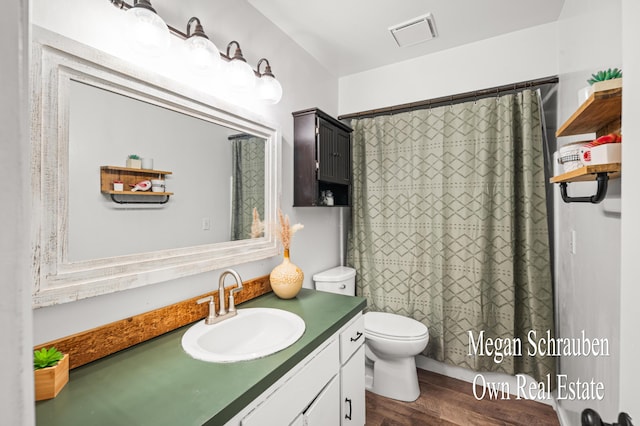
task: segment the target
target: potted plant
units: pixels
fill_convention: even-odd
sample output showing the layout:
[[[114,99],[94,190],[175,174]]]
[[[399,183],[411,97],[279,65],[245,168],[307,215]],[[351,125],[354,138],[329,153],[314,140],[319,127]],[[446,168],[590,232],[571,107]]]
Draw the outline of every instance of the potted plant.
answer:
[[[617,88],[622,86],[622,71],[617,68],[610,69],[599,71],[591,76],[592,77],[586,81],[592,86],[593,92],[612,89]]]
[[[592,93],[605,90],[609,90],[622,87],[622,70],[615,68],[605,70],[601,70],[591,75],[587,82],[589,85],[578,91],[579,104],[581,104],[587,100]]]
[[[69,358],[68,354],[63,354],[54,347],[49,348],[43,348],[34,351],[34,367],[35,389],[35,400],[38,401],[54,398],[61,390],[65,386],[69,379]]]
[[[131,168],[141,169],[142,167],[142,162],[139,156],[135,154],[132,154],[128,156],[126,163],[126,167]]]

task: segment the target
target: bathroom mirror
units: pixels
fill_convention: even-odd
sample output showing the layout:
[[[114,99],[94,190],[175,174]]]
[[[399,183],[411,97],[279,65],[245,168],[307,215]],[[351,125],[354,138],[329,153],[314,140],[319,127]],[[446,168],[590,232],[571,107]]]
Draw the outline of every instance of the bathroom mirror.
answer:
[[[32,96],[33,192],[36,215],[33,219],[34,307],[45,306],[156,283],[277,255],[276,239],[267,226],[263,235],[250,235],[254,207],[264,222],[275,222],[276,201],[279,192],[278,163],[280,133],[276,127],[252,113],[48,31],[35,27],[33,33]],[[150,189],[147,193],[114,192],[113,182],[119,180],[103,173],[104,168],[126,175],[128,184],[156,177],[166,185],[156,196]],[[130,170],[125,162],[131,153],[144,159],[146,168]]]

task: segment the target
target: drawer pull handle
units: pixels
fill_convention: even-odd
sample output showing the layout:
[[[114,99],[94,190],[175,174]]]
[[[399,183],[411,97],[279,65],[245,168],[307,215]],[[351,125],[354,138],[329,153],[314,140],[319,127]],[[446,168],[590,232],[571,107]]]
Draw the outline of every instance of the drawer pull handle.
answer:
[[[361,336],[362,338],[363,333],[358,331],[355,338],[353,337],[350,338],[350,341],[353,342],[354,342],[360,339]]]
[[[345,403],[348,403],[348,414],[345,414],[345,419],[349,420],[353,419],[351,418],[352,414],[352,404],[351,399],[347,398],[345,398]]]

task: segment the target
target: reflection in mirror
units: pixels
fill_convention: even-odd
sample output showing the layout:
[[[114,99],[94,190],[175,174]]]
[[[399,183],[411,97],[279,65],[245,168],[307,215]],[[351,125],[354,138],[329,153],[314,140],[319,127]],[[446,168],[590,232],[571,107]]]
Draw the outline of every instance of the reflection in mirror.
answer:
[[[278,126],[251,112],[227,103],[210,95],[33,25],[31,59],[32,161],[33,219],[32,242],[34,307],[47,306],[168,281],[271,257],[278,253],[276,237],[269,228],[256,239],[247,230],[250,209],[260,210],[264,223],[274,223],[280,188],[280,133]],[[157,195],[126,192],[139,177],[149,180],[164,177],[166,188]],[[125,165],[131,153],[154,162],[141,171],[136,164]],[[119,204],[111,200],[166,200],[164,192],[171,196],[165,204]],[[115,190],[114,181],[126,182],[125,193]],[[254,171],[249,163],[261,163]],[[243,147],[246,139],[252,148]]]
[[[68,259],[73,262],[250,238],[253,206],[264,215],[265,179],[265,139],[178,112],[72,80],[70,85],[69,136],[69,229]],[[126,159],[131,153],[153,161],[153,169],[172,172],[164,177],[167,192],[174,193],[166,204],[118,204],[107,194],[99,192],[100,166],[124,167]],[[165,200],[158,196],[117,195],[118,200],[145,202],[151,199]]]
[[[264,217],[264,211],[265,139],[247,134],[241,134],[228,137],[231,142],[233,165],[232,200],[232,240],[238,240],[259,237],[252,234],[252,227],[254,220],[254,208],[258,216]]]

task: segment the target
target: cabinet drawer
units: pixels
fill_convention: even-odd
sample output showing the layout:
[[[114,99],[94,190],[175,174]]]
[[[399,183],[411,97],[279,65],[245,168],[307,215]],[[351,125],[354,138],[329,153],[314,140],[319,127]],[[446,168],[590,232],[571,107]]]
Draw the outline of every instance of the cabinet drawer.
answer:
[[[339,370],[339,353],[338,342],[334,341],[312,359],[294,376],[286,382],[255,409],[242,419],[241,426],[266,426],[270,425],[279,426],[291,423],[311,402]]]
[[[357,349],[363,344],[365,339],[364,332],[364,318],[362,314],[358,314],[357,319],[353,322],[340,334],[340,363],[344,364]]]

